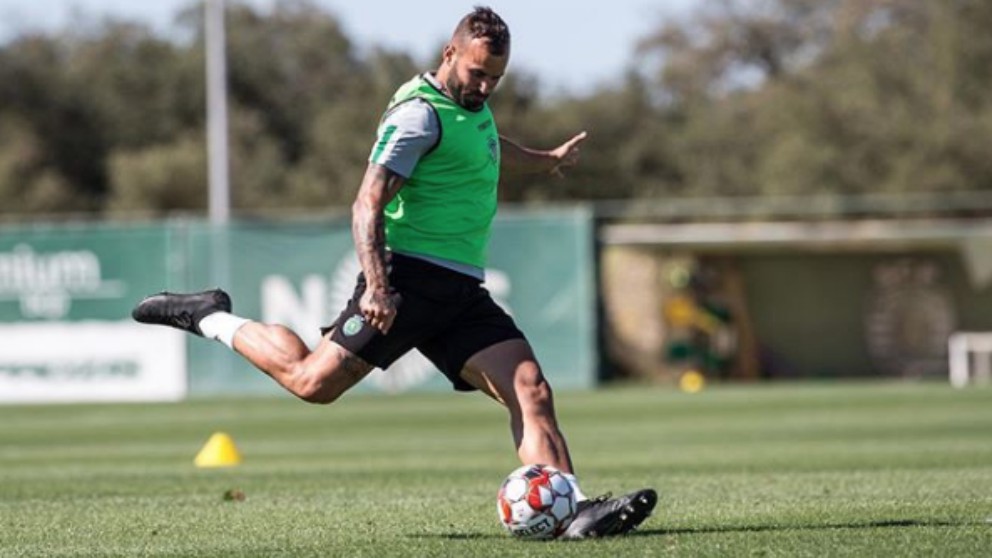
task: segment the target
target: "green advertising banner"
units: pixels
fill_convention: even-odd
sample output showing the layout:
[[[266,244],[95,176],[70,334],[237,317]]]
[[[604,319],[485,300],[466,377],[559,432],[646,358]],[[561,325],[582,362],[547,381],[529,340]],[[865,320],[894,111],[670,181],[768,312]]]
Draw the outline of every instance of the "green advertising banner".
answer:
[[[136,226],[80,225],[63,227],[9,228],[0,229],[0,322],[25,322],[41,320],[118,320],[128,315],[135,299],[150,289],[160,288],[167,274],[169,234],[163,226]]]
[[[238,223],[219,231],[205,225],[191,225],[187,231],[188,251],[185,290],[200,290],[217,286],[227,291],[232,298],[235,314],[265,322],[282,324],[297,332],[311,348],[317,345],[320,335],[319,328],[332,322],[332,289],[335,285],[334,274],[351,249],[350,224],[344,222],[293,224]],[[246,363],[239,357],[212,342],[197,339],[190,343],[190,372],[191,392],[195,395],[222,393],[274,393],[280,390],[272,380]]]
[[[73,393],[87,394],[79,400],[172,399],[190,395],[282,393],[281,388],[234,353],[215,343],[160,327],[135,324],[129,312],[143,296],[161,291],[196,291],[220,286],[232,296],[235,314],[292,328],[312,347],[318,343],[321,327],[331,324],[352,294],[359,270],[348,221],[238,222],[220,228],[201,221],[177,220],[156,226],[93,225],[8,228],[0,238],[0,322],[8,340],[19,339],[17,350],[0,338],[0,382],[7,401],[73,400]],[[594,278],[591,216],[582,209],[501,215],[495,226],[486,284],[496,301],[512,314],[533,345],[545,372],[556,388],[585,388],[595,385],[597,361],[594,307]],[[376,371],[356,389],[367,391],[448,390],[451,384],[415,350],[385,371]],[[70,344],[50,337],[72,337],[69,332],[82,329],[85,322],[85,341]]]
[[[186,336],[163,328],[148,328],[129,319],[132,306],[144,294],[160,288],[168,272],[169,234],[162,226],[138,226],[78,225],[74,226],[6,228],[0,230],[0,402],[115,401],[177,400],[187,395]]]
[[[319,341],[319,328],[332,323],[351,295],[360,269],[354,253],[349,222],[299,224],[263,224],[238,223],[220,231],[200,223],[175,232],[187,246],[186,269],[179,271],[189,291],[221,286],[231,294],[236,314],[285,325],[298,332],[311,348]],[[569,211],[502,214],[495,225],[486,285],[496,300],[513,315],[533,346],[555,388],[586,388],[595,385],[597,360],[594,302],[594,278],[591,216],[585,211],[577,209]],[[266,393],[278,390],[273,381],[210,341],[192,340],[190,344],[190,391],[195,395],[222,393]],[[385,371],[376,371],[356,389],[394,392],[412,389],[447,390],[451,384],[424,358],[414,351]]]

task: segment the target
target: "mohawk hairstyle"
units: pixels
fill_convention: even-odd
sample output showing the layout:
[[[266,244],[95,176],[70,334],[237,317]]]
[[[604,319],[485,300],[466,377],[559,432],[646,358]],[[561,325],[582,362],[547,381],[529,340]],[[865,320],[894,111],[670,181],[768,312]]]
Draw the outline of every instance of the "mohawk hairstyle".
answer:
[[[508,52],[510,44],[510,31],[504,20],[489,7],[475,6],[473,11],[461,19],[453,33],[453,37],[464,37],[469,39],[484,38],[488,40],[488,47],[491,54],[498,56],[504,55]]]

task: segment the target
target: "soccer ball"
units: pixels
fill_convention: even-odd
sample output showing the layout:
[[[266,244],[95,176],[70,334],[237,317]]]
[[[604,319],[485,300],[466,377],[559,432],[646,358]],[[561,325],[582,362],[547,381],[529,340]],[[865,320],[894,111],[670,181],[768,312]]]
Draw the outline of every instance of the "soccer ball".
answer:
[[[533,464],[522,466],[509,474],[502,484],[497,494],[497,511],[502,524],[515,537],[527,539],[549,539],[557,537],[565,530],[576,512],[576,499],[571,485],[560,470],[546,465]]]

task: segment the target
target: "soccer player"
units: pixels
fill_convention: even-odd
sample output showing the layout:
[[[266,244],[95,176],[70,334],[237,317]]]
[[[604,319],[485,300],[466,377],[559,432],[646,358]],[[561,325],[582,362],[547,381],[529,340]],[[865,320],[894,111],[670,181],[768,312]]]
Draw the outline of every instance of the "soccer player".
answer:
[[[655,490],[645,489],[617,498],[586,498],[578,487],[567,445],[556,420],[552,391],[524,335],[482,286],[490,229],[496,210],[500,168],[518,172],[546,172],[557,174],[576,163],[584,132],[549,151],[526,148],[500,136],[486,101],[506,72],[510,51],[510,33],[503,19],[489,8],[478,7],[460,21],[444,49],[438,70],[417,76],[398,88],[384,113],[353,208],[352,234],[362,270],[351,300],[334,323],[324,329],[320,344],[311,352],[296,333],[283,326],[252,321],[232,314],[230,297],[220,289],[190,294],[162,293],[144,298],[132,312],[138,322],[172,326],[218,341],[231,348],[299,398],[314,403],[331,403],[377,367],[384,369],[411,349],[417,349],[448,377],[456,391],[479,390],[506,406],[519,459],[524,463],[542,463],[564,470],[580,498],[579,511],[563,536],[573,539],[626,534],[649,516],[657,501]]]

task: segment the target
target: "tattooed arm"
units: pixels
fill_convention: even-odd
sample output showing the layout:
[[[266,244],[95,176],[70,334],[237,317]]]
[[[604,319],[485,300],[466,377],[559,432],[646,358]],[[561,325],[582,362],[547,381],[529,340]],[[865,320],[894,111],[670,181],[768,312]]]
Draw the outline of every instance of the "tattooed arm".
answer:
[[[366,279],[367,287],[360,301],[360,308],[370,324],[384,333],[388,333],[396,314],[395,300],[390,292],[386,267],[384,209],[405,182],[404,178],[381,165],[370,163],[363,178],[357,197],[352,207],[352,232],[359,261]]]

